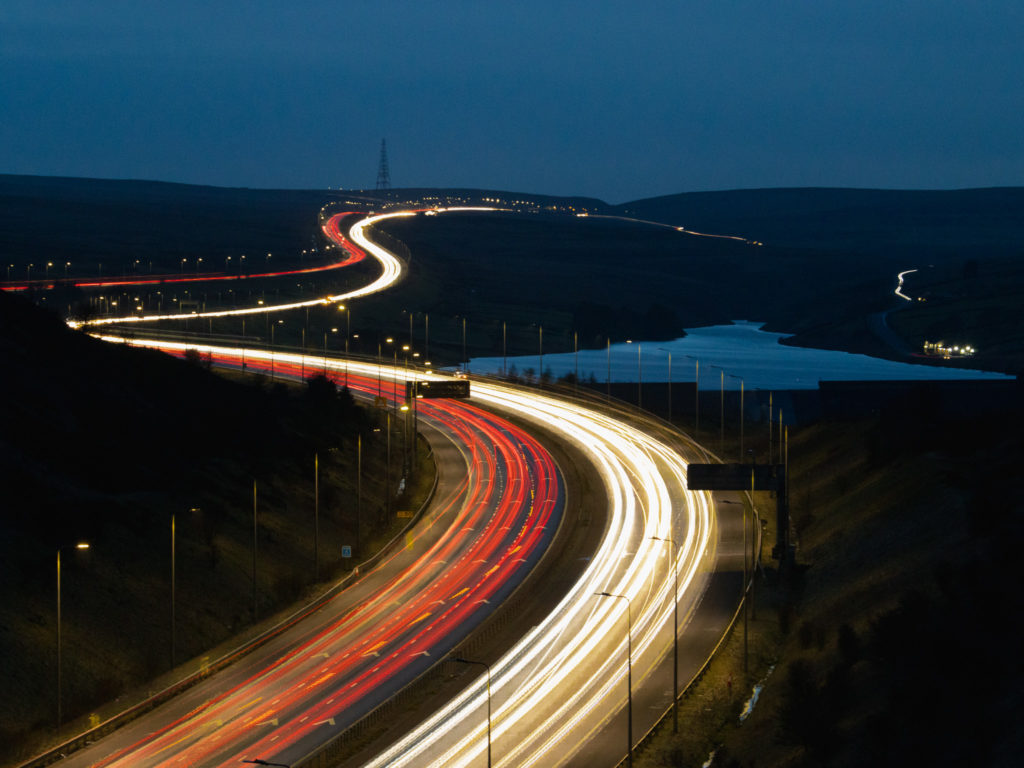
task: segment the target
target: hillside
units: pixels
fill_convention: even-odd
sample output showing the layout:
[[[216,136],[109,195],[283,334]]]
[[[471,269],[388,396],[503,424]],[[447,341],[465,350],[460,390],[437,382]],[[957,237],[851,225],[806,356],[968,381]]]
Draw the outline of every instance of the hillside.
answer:
[[[320,204],[359,198],[367,207],[394,204],[404,195],[469,203],[502,195],[519,200],[526,212],[422,215],[388,223],[381,238],[396,237],[408,247],[409,279],[389,293],[352,302],[343,316],[333,306],[246,327],[248,339],[341,347],[340,317],[351,323],[352,351],[402,361],[389,336],[450,365],[467,354],[500,354],[504,336],[509,354],[563,351],[625,338],[668,339],[686,327],[741,318],[763,320],[802,343],[885,354],[866,319],[889,311],[890,325],[915,344],[935,333],[974,342],[982,351],[973,363],[1016,371],[1024,365],[1024,270],[1022,189],[930,193],[859,190],[756,190],[683,195],[631,203],[617,210],[631,217],[672,222],[696,231],[740,235],[765,244],[716,239],[636,222],[564,215],[577,207],[614,213],[598,201],[467,190],[395,190],[386,201],[355,193],[230,190],[149,183],[0,177],[0,244],[15,272],[67,257],[72,274],[102,256],[105,273],[143,270],[134,262],[153,253],[153,269],[179,269],[180,258],[223,258],[270,244],[294,261],[312,239]],[[167,615],[168,518],[178,514],[181,658],[206,648],[248,623],[247,594],[252,481],[258,477],[271,566],[259,576],[266,611],[299,595],[310,581],[310,446],[321,448],[322,490],[336,506],[321,535],[337,546],[349,525],[354,435],[367,418],[342,398],[324,410],[316,398],[253,381],[244,386],[156,353],[112,347],[68,331],[56,316],[0,292],[0,396],[0,477],[6,491],[0,557],[0,671],[13,693],[0,708],[0,747],[11,753],[27,731],[52,729],[54,667],[54,555],[83,537],[94,545],[86,555],[65,552],[65,710],[70,718],[168,667]],[[878,763],[915,763],[913,747],[928,739],[927,755],[995,763],[1012,752],[1013,692],[1020,677],[1011,618],[985,610],[994,600],[1011,603],[1020,510],[1009,487],[1021,457],[1018,411],[970,420],[936,407],[924,396],[893,404],[876,418],[794,428],[792,492],[801,570],[762,593],[757,630],[768,643],[759,671],[779,662],[754,720],[737,730],[734,707],[716,688],[697,700],[698,719],[722,710],[729,723],[700,742],[652,750],[657,765],[690,765],[720,743],[725,765],[855,764],[867,753]],[[281,278],[252,289],[283,298],[344,286],[348,276],[334,276],[312,286]],[[908,280],[911,304],[893,297],[896,273],[923,264]],[[238,334],[243,326],[231,318],[189,331]],[[366,446],[366,474],[379,477],[382,456]],[[53,293],[40,290],[32,298],[55,305]],[[379,500],[381,491],[364,482],[364,493]],[[975,738],[992,749],[969,752]]]
[[[920,350],[925,340],[971,345],[979,351],[970,365],[1012,372],[1024,371],[1024,301],[1024,187],[936,191],[832,189],[776,189],[694,193],[638,200],[619,207],[619,212],[705,231],[744,235],[783,250],[808,267],[802,278],[819,286],[822,301],[794,307],[795,313],[766,317],[773,329],[797,333],[788,343],[861,351],[884,356],[895,356],[872,332],[870,315],[893,310],[888,323],[914,349]],[[847,294],[845,286],[814,266],[815,262],[849,273],[846,284],[874,285],[874,290]],[[907,277],[910,295],[924,299],[908,304],[892,297],[898,271],[919,270]],[[825,304],[837,301],[840,311],[832,313]]]
[[[353,541],[356,434],[363,433],[363,505],[373,511],[383,506],[384,440],[374,438],[374,419],[347,398],[312,389],[271,387],[260,377],[233,382],[208,372],[199,361],[190,363],[160,353],[108,344],[69,330],[55,315],[0,291],[0,398],[0,482],[5,490],[0,525],[0,675],[8,692],[0,706],[0,749],[7,762],[39,746],[38,736],[54,734],[56,662],[55,559],[62,549],[63,709],[66,723],[170,668],[170,522],[176,515],[178,664],[215,646],[251,623],[251,580],[253,482],[258,482],[261,539],[258,581],[259,619],[299,598],[313,583],[313,456],[319,452],[321,579],[340,572],[340,544]],[[364,542],[375,533],[374,524],[364,522]],[[89,551],[75,550],[78,541],[89,541]]]
[[[712,668],[683,702],[679,737],[672,736],[670,720],[642,750],[637,768],[677,768],[700,765],[715,751],[714,765],[723,768],[802,768],[806,766],[1017,765],[1022,745],[1020,683],[1024,677],[1016,628],[1019,577],[1015,551],[1022,534],[1023,507],[1011,490],[1024,450],[1019,426],[1024,418],[1020,408],[975,419],[935,410],[925,385],[870,418],[817,423],[789,431],[791,517],[798,546],[795,568],[781,573],[765,546],[755,614],[750,623],[750,674],[744,674],[742,630],[735,631]],[[757,502],[772,537],[774,500],[759,492]],[[763,686],[750,717],[741,722],[740,713],[758,683]]]

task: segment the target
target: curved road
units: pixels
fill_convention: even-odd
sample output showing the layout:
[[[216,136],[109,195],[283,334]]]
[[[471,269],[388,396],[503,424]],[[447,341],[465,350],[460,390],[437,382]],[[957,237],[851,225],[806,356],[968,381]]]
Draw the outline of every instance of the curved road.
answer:
[[[418,411],[441,461],[441,486],[427,514],[371,573],[255,654],[60,764],[68,766],[211,766],[233,764],[253,757],[290,764],[331,739],[442,658],[500,603],[529,572],[555,533],[564,500],[559,474],[550,456],[522,429],[462,401],[424,401]],[[376,394],[377,378],[347,370],[348,385],[357,391]],[[299,365],[284,358],[275,365],[279,375],[298,375]],[[216,359],[222,365],[240,364],[241,357],[227,352]],[[334,375],[340,378],[341,363],[334,363]],[[246,355],[251,367],[256,353]]]
[[[651,430],[593,408],[504,385],[473,382],[474,402],[548,429],[579,448],[600,473],[610,503],[604,537],[584,573],[555,609],[492,667],[490,697],[483,676],[436,715],[380,753],[370,765],[470,765],[482,760],[488,741],[483,714],[490,698],[493,716],[491,737],[498,765],[559,765],[572,762],[625,708],[627,676],[636,690],[653,679],[671,649],[672,602],[678,600],[684,627],[699,606],[718,556],[719,533],[710,496],[687,491],[684,459],[677,443],[654,436]],[[350,634],[339,612],[331,625],[333,647],[322,657],[323,629],[278,649],[270,665],[211,689],[211,699],[154,732],[139,757],[123,756],[123,765],[220,765],[253,758],[302,765],[317,741],[327,741],[346,713],[360,705],[346,697],[358,687],[412,680],[415,662],[430,667],[445,643],[429,649],[420,641],[430,633],[473,622],[469,607],[475,597],[499,600],[506,582],[493,583],[499,567],[520,567],[520,544],[509,538],[516,525],[507,517],[495,528],[461,507],[462,512],[423,521],[447,548],[414,562],[423,570],[408,579],[393,572],[372,599],[374,619]],[[491,429],[473,421],[497,418],[483,415],[428,413],[434,404],[419,409],[426,419],[467,441],[467,491],[491,497],[497,485],[520,506],[521,519],[548,512],[544,506],[527,506],[527,496],[509,492],[514,467],[531,451],[523,451],[525,433],[509,425]],[[273,367],[277,372],[325,366],[370,391],[377,385],[378,366],[253,350],[229,349],[190,344],[202,353],[210,351],[223,363]],[[536,483],[546,470],[535,469],[518,482]],[[358,711],[367,711],[380,699],[368,694]],[[387,381],[401,379],[403,371],[385,368]],[[451,569],[465,574],[458,585],[448,580]],[[673,595],[673,567],[678,571],[680,591]],[[493,515],[504,515],[504,501],[496,501]],[[68,765],[115,764],[109,760]],[[352,239],[365,246],[354,226]],[[492,538],[506,543],[492,550]],[[219,743],[230,734],[231,746]]]

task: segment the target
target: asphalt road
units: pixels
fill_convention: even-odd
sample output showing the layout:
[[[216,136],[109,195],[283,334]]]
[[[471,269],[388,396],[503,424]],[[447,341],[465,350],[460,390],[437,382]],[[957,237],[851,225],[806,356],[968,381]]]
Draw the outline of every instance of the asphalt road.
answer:
[[[68,766],[208,766],[238,763],[245,758],[292,764],[341,732],[430,667],[476,627],[535,565],[554,534],[564,498],[557,470],[550,457],[528,434],[508,422],[463,403],[422,403],[418,415],[438,458],[440,477],[435,499],[426,514],[375,570],[328,602],[319,611],[232,666],[115,733],[58,764]],[[376,391],[377,381],[347,373],[350,387]],[[278,363],[277,376],[291,373],[288,362]]]

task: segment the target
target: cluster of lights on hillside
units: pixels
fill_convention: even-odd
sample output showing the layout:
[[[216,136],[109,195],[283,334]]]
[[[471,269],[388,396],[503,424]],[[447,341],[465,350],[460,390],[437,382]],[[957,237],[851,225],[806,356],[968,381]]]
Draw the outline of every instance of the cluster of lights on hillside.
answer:
[[[950,359],[956,357],[969,357],[974,355],[976,350],[973,346],[967,345],[949,345],[942,341],[933,342],[925,341],[923,347],[925,355],[942,357],[945,359]]]

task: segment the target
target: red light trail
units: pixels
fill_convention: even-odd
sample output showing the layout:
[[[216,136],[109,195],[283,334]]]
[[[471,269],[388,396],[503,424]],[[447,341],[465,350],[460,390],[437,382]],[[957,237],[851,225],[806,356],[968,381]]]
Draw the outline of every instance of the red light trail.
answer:
[[[450,436],[465,456],[468,471],[456,490],[436,502],[404,547],[391,552],[373,572],[380,581],[366,599],[309,634],[298,645],[237,685],[132,745],[105,756],[89,747],[89,766],[223,765],[236,763],[249,756],[302,754],[323,738],[324,727],[338,733],[446,655],[523,579],[550,541],[560,519],[563,494],[559,473],[553,459],[529,434],[504,419],[460,400],[418,401],[418,416]],[[368,396],[377,394],[377,379],[345,373],[349,388]],[[274,375],[300,376],[300,366],[278,363]],[[240,355],[214,355],[216,364],[241,367]],[[404,395],[404,382],[385,382],[384,396]],[[331,601],[342,602],[350,591],[371,577],[367,576]],[[340,381],[339,370],[328,374]]]
[[[49,290],[65,285],[84,289],[141,286],[156,286],[173,284],[214,282],[281,277],[324,272],[350,266],[365,259],[367,254],[364,250],[343,235],[340,230],[340,223],[343,218],[361,213],[349,211],[332,215],[322,226],[323,235],[345,251],[345,258],[327,264],[305,268],[274,271],[250,272],[235,274],[219,271],[177,275],[169,274],[149,276],[145,278],[122,278],[105,280],[101,279],[59,278],[19,281],[0,281],[0,290],[21,291],[32,289]]]

